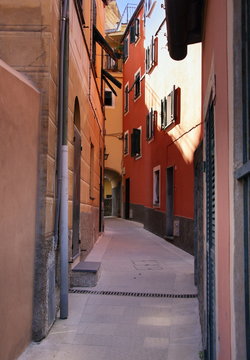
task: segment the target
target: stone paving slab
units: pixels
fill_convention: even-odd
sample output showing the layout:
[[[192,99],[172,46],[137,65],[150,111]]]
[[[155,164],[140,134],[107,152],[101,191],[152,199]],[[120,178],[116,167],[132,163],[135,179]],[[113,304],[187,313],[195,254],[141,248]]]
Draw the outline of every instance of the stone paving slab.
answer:
[[[102,265],[101,276],[96,286],[91,290],[97,290],[97,294],[79,293],[69,293],[69,317],[66,321],[58,319],[55,323],[46,339],[38,344],[32,343],[21,356],[19,360],[130,360],[199,360],[199,352],[201,348],[201,338],[197,298],[170,298],[135,296],[99,295],[99,290],[114,291],[171,294],[196,294],[196,289],[193,283],[193,257],[142,228],[141,224],[119,219],[107,219],[105,227],[105,233],[100,239],[86,260],[91,261],[101,261]]]

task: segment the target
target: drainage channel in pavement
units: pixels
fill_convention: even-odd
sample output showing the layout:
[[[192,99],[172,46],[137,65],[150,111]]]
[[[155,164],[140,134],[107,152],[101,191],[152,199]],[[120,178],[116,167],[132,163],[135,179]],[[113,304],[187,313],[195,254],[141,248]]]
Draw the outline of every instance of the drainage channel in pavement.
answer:
[[[69,293],[81,294],[106,295],[121,296],[142,297],[146,297],[167,298],[197,298],[197,294],[174,294],[154,293],[143,293],[131,292],[111,291],[105,291],[91,290],[81,289],[69,288]]]

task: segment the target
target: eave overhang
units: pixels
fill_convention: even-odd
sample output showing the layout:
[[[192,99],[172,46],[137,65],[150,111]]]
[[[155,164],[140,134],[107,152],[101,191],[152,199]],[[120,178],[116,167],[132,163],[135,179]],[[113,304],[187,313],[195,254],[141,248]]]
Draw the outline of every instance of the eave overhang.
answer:
[[[111,56],[114,60],[118,60],[117,59],[116,55],[113,50],[107,42],[99,31],[96,27],[97,26],[93,25],[93,31],[94,41],[95,41],[104,49],[107,54]]]
[[[204,0],[165,0],[165,6],[167,25],[168,46],[170,57],[175,60],[182,60],[186,57],[187,53],[187,45],[201,42],[202,38],[203,9],[203,4]]]

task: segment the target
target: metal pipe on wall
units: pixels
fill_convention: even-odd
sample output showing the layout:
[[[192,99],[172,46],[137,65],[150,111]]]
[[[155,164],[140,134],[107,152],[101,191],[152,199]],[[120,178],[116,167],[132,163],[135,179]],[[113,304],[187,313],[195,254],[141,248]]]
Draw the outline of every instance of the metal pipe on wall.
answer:
[[[60,53],[59,98],[59,121],[58,127],[59,155],[58,159],[59,163],[58,168],[60,172],[58,175],[58,187],[59,185],[58,194],[59,213],[56,214],[56,219],[59,220],[60,255],[60,318],[65,320],[68,316],[68,157],[67,134],[67,121],[68,99],[68,66],[69,28],[68,17],[69,1],[67,0],[63,0],[63,6],[61,24]]]

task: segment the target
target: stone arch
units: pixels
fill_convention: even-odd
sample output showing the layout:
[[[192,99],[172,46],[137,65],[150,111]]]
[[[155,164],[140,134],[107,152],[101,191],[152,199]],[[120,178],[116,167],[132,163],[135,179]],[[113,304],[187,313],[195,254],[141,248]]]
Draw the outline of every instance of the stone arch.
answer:
[[[122,210],[121,203],[122,198],[121,196],[122,192],[121,191],[121,185],[122,179],[121,174],[114,170],[113,169],[105,168],[104,173],[104,211],[105,215],[110,215],[114,216],[121,217],[121,208]]]

